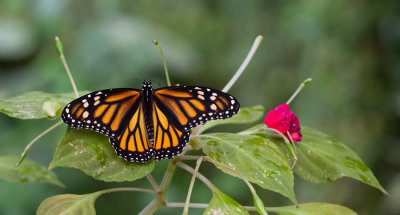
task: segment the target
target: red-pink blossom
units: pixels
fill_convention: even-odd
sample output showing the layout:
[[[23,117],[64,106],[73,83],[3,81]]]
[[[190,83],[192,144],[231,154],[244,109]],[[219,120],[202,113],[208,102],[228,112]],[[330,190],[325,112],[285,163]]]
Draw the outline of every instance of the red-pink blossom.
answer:
[[[277,130],[284,134],[285,136],[289,138],[287,132],[289,132],[290,136],[293,140],[294,142],[298,142],[302,140],[302,135],[300,130],[300,126],[298,117],[291,111],[286,103],[278,106],[274,109],[269,112],[266,117],[264,121],[265,124],[269,127]]]

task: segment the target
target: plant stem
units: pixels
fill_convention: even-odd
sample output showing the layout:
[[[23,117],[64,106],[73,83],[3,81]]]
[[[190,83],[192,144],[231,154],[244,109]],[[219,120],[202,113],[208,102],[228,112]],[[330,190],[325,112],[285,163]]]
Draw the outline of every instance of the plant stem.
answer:
[[[63,52],[63,47],[59,37],[57,36],[55,37],[57,50],[60,56],[60,59],[63,64],[66,71],[68,75],[72,86],[76,97],[78,98],[79,96],[79,94],[75,83],[70,71]]]
[[[143,192],[152,193],[156,193],[156,191],[148,189],[142,188],[127,187],[124,187],[120,188],[113,188],[100,191],[98,191],[102,193],[102,194],[114,192],[125,191],[134,191]]]
[[[197,173],[197,178],[200,180],[214,192],[217,189],[210,180],[208,180],[205,176],[200,173]],[[191,167],[181,162],[177,162],[177,166],[193,174],[195,170]]]
[[[187,215],[188,213],[188,209],[192,192],[195,180],[202,161],[203,159],[203,157],[201,157],[197,160],[196,165],[196,167],[193,173],[192,178],[190,183],[188,192],[186,200],[185,205],[183,212],[183,214]]]
[[[222,90],[222,92],[228,92],[229,90],[237,80],[243,72],[251,60],[261,42],[263,38],[260,34],[259,36],[257,36],[247,56],[237,71],[231,79],[227,84]]]
[[[166,204],[165,201],[165,196],[168,189],[170,185],[176,169],[176,160],[174,157],[169,163],[167,170],[164,175],[163,179],[160,185],[160,189],[155,199],[154,199],[138,214],[140,215],[150,215],[155,213],[161,206]]]
[[[287,104],[289,105],[292,101],[297,95],[306,85],[312,81],[312,78],[307,78],[309,79],[304,80],[299,86],[296,90],[294,94],[290,97],[286,103]]]
[[[166,205],[166,207],[176,208],[178,208],[176,207],[181,208],[185,206],[185,203],[177,202],[167,202]],[[208,206],[208,204],[200,203],[190,203],[189,206],[191,208],[207,208]]]
[[[164,67],[166,78],[168,86],[171,86],[171,84],[168,71],[166,62],[164,54],[162,49],[161,46],[160,46],[158,41],[154,40],[152,42],[156,45],[161,55]]]
[[[248,65],[255,53],[263,38],[260,34],[259,36],[257,36],[247,56],[239,68],[231,79],[222,90],[222,92],[228,92],[229,90],[241,75],[245,69]],[[193,137],[194,137],[200,134],[201,127],[204,125],[200,125],[196,127],[195,127],[192,132],[190,136]]]
[[[146,175],[147,178],[150,184],[151,184],[155,191],[159,192],[160,190],[160,188],[155,180],[152,176],[150,172],[149,174]]]
[[[31,140],[25,148],[23,152],[18,160],[16,164],[16,168],[17,167],[22,163],[25,158],[27,153],[33,144],[43,136],[51,131],[57,127],[62,124],[62,121],[60,121],[55,124],[51,126],[47,129],[37,136],[32,140]]]
[[[295,143],[292,138],[289,131],[287,131],[288,138],[290,141],[291,145],[288,145],[289,152],[292,154],[294,161],[291,167],[292,171],[293,170],[298,160],[297,155],[297,149]],[[293,151],[294,148],[294,153]]]
[[[184,156],[180,156],[177,158],[181,161],[182,160],[197,160],[201,157],[203,156],[191,155],[182,155]]]

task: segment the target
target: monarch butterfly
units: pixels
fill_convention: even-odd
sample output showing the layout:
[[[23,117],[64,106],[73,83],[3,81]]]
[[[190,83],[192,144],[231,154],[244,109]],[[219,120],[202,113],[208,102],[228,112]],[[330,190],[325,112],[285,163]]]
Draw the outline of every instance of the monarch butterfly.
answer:
[[[190,129],[205,122],[210,120],[230,118],[239,111],[240,106],[238,102],[233,96],[214,89],[197,86],[176,86],[153,89],[150,81],[144,81],[142,90],[126,88],[110,89],[97,91],[87,94],[67,104],[62,113],[62,121],[72,128],[80,128],[93,130],[109,137],[109,141],[119,156],[127,161],[143,163],[149,162],[152,158],[159,160],[172,157],[182,152],[183,148],[189,140]]]

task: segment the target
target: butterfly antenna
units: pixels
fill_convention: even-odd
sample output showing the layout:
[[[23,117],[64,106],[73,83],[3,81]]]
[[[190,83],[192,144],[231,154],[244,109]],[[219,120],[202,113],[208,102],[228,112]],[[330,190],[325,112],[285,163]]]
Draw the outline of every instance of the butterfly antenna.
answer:
[[[146,79],[140,76],[135,76],[134,80],[137,82],[139,82],[141,85]]]
[[[155,80],[150,80],[151,82],[157,84],[157,87],[160,88],[161,86],[160,82],[159,82]]]

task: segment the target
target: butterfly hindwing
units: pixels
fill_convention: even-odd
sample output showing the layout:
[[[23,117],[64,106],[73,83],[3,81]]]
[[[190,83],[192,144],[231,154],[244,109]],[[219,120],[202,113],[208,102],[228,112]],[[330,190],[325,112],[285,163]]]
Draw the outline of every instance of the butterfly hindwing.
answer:
[[[142,102],[140,102],[138,108],[136,108],[134,113],[129,122],[125,127],[122,133],[118,137],[114,138],[110,138],[110,142],[118,155],[126,160],[131,162],[135,161],[136,162],[145,163],[150,161],[153,153],[153,148],[148,136],[148,132],[146,129],[146,125],[144,113],[143,106]]]
[[[237,100],[229,94],[213,89],[204,87],[192,86],[177,86],[173,87],[162,88],[155,90],[153,95],[154,101],[175,127],[180,130],[187,131],[196,126],[203,124],[207,121],[212,120],[230,118],[239,111],[240,106]]]
[[[167,116],[161,110],[156,103],[153,103],[152,110],[153,117],[154,139],[153,148],[154,146],[154,156],[153,154],[155,160],[159,160],[169,158],[171,158],[176,155],[181,153],[183,148],[189,140],[189,131],[183,131],[179,129],[172,124]]]
[[[141,99],[140,90],[120,88],[122,89],[111,89],[93,92],[83,96],[69,103],[64,109],[61,116],[65,123],[74,128],[81,128],[93,130],[111,137],[117,137],[124,129],[129,120],[133,116],[132,110],[137,109]]]

